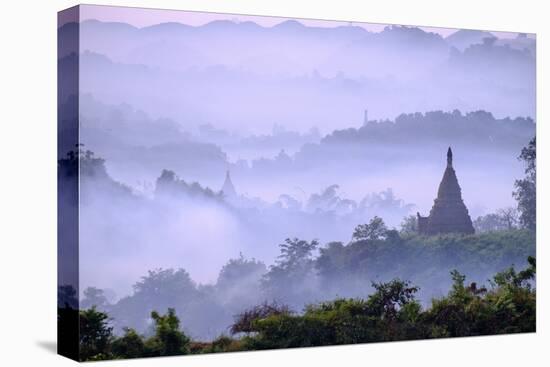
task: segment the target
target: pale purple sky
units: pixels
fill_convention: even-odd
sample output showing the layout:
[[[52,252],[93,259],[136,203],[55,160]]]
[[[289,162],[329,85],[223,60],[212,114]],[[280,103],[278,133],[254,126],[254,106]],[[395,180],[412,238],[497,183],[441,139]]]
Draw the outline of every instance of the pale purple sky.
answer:
[[[247,21],[251,21],[265,27],[270,27],[290,19],[297,20],[306,26],[327,27],[332,27],[343,26],[351,24],[362,27],[373,32],[380,32],[389,24],[338,21],[307,19],[302,19],[268,16],[260,16],[233,14],[215,13],[175,10],[156,9],[148,8],[124,7],[93,5],[81,5],[81,21],[93,19],[105,22],[120,22],[127,23],[140,28],[161,23],[172,22],[176,22],[194,26],[199,26],[215,20],[229,20],[241,22]],[[428,32],[440,33],[444,37],[458,30],[453,28],[442,28],[421,26],[420,28]],[[495,32],[491,32],[500,38],[515,38],[518,33],[512,32]],[[65,23],[61,19],[59,25]]]

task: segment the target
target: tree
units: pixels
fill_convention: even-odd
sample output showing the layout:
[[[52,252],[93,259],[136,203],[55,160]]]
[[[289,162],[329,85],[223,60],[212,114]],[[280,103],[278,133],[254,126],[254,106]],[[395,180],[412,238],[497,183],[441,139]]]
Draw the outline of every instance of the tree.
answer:
[[[109,344],[111,340],[113,328],[109,326],[109,318],[107,314],[96,310],[93,306],[91,309],[80,311],[79,316],[79,331],[80,359],[84,361],[89,360],[107,359],[109,354]]]
[[[525,178],[515,181],[515,190],[512,194],[517,201],[518,205],[518,210],[520,214],[519,219],[522,226],[529,229],[534,230],[536,227],[536,137],[534,137],[527,146],[523,148],[518,159],[524,162],[525,166]]]
[[[112,344],[112,351],[113,355],[117,358],[138,358],[143,357],[146,355],[144,342],[142,337],[133,329],[129,328],[125,328],[123,336],[115,340]]]
[[[106,309],[104,308],[110,304],[104,294],[104,290],[93,287],[89,287],[84,290],[84,298],[81,302],[81,308],[84,309],[90,308],[94,306],[99,309]]]
[[[511,230],[517,228],[518,222],[518,213],[516,209],[511,207],[509,208],[499,209],[496,213],[492,213],[482,216],[481,216],[474,220],[473,225],[477,232],[488,232],[506,230]]]
[[[148,272],[146,276],[141,277],[140,281],[136,282],[133,286],[133,294],[122,298],[115,304],[109,307],[110,314],[114,319],[114,325],[117,330],[122,330],[123,327],[130,326],[141,332],[145,331],[149,326],[148,322],[151,310],[166,309],[170,307],[174,307],[181,311],[186,310],[190,304],[199,299],[199,292],[195,284],[185,269],[157,269]],[[194,316],[184,313],[189,318]],[[183,317],[182,313],[178,316]],[[189,322],[188,318],[185,322]]]
[[[493,281],[497,286],[502,287],[511,287],[518,288],[522,287],[531,290],[531,281],[534,280],[536,272],[536,259],[530,255],[528,258],[528,263],[529,265],[527,269],[518,272],[512,267],[504,271],[498,273],[494,276]]]
[[[507,207],[509,208],[498,209],[497,213],[500,217],[502,222],[507,230],[511,230],[517,227],[518,223],[518,214],[517,209],[516,209],[512,207]]]
[[[419,287],[410,285],[410,282],[397,279],[392,280],[392,281],[384,283],[379,283],[373,282],[372,287],[376,290],[373,294],[369,296],[368,303],[369,307],[375,312],[377,316],[381,316],[385,319],[395,319],[400,308],[411,302],[415,301],[415,295],[418,291]]]
[[[355,229],[353,234],[352,239],[356,241],[365,240],[371,240],[369,241],[377,240],[385,238],[388,230],[382,218],[375,216],[370,220],[368,224],[364,224],[358,225]]]
[[[319,244],[317,240],[313,240],[310,242],[304,240],[300,240],[296,238],[292,239],[287,238],[284,243],[279,245],[281,253],[278,257],[276,263],[278,266],[284,269],[288,269],[295,268],[312,260],[313,251],[317,248]]]
[[[246,259],[241,252],[238,259],[230,259],[227,264],[224,265],[220,271],[216,285],[222,288],[230,288],[244,282],[249,283],[258,281],[266,270],[265,264],[252,258],[253,259]]]
[[[278,257],[274,265],[270,267],[269,272],[264,275],[261,281],[262,288],[267,297],[271,297],[279,301],[293,305],[303,304],[312,294],[316,277],[313,256],[313,251],[317,248],[319,244],[317,240],[308,241],[295,239],[286,239],[284,243],[279,245],[281,253]]]
[[[230,331],[232,334],[243,333],[250,333],[256,330],[255,329],[253,323],[254,322],[260,319],[264,319],[270,316],[283,315],[291,315],[293,312],[285,305],[281,305],[276,302],[269,303],[265,302],[263,304],[255,306],[242,312],[235,317],[234,323],[230,326]]]
[[[158,270],[149,271],[147,276],[142,277],[140,281],[133,285],[134,293],[133,297],[137,298],[151,309],[158,308],[167,308],[179,298],[189,298],[197,293],[196,286],[187,271],[183,269],[173,270],[175,269],[156,269]]]
[[[403,233],[416,233],[417,231],[417,217],[414,215],[409,215],[405,217],[404,216],[403,220],[400,225],[400,232]]]
[[[246,259],[241,253],[238,259],[230,259],[222,268],[220,272],[214,290],[214,297],[219,300],[225,309],[232,314],[244,308],[261,301],[260,296],[260,282],[267,269],[264,263],[253,259]]]
[[[150,314],[155,324],[155,336],[148,340],[146,345],[152,355],[157,356],[166,356],[188,354],[189,350],[190,339],[179,329],[179,324],[180,322],[173,308],[169,308],[167,314],[161,315],[155,311]]]
[[[501,218],[495,213],[491,213],[483,216],[480,216],[473,221],[473,225],[477,233],[490,232],[502,230],[505,228],[502,225]]]

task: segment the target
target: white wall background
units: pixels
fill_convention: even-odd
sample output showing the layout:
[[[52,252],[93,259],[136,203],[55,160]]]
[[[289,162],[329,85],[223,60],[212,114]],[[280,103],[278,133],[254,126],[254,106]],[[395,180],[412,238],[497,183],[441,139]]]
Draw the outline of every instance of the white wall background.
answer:
[[[68,365],[74,363],[55,354],[56,324],[56,35],[57,11],[77,4],[72,1],[22,1],[3,2],[0,23],[0,165],[2,178],[0,182],[0,365],[7,366],[25,365],[30,366]],[[452,0],[323,1],[289,0],[178,0],[128,0],[105,1],[97,0],[97,4],[136,6],[326,19],[527,32],[537,32],[538,113],[539,201],[537,262],[538,266],[538,303],[537,334],[375,344],[356,346],[328,347],[268,352],[257,352],[102,363],[106,366],[244,366],[307,365],[330,366],[340,365],[431,366],[460,366],[471,365],[504,366],[547,365],[549,358],[546,349],[550,345],[549,290],[550,270],[548,221],[549,153],[548,140],[550,108],[549,104],[550,32],[545,1],[535,0]]]

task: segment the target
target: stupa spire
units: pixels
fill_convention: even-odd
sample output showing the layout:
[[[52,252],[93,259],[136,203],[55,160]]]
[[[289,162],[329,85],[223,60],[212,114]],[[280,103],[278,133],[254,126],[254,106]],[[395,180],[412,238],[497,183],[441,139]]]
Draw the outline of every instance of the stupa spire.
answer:
[[[453,156],[452,151],[450,145],[447,152],[447,165],[448,167],[452,167],[452,162]]]
[[[223,184],[222,189],[223,192],[226,197],[233,197],[237,196],[237,193],[230,176],[230,172],[231,171],[227,170],[225,180]]]

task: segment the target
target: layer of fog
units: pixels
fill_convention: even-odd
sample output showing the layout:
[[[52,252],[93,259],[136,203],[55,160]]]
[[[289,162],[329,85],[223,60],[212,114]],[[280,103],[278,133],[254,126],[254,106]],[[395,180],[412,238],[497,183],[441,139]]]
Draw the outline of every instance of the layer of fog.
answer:
[[[80,253],[80,272],[81,290],[88,286],[96,286],[113,289],[120,295],[128,294],[133,283],[148,270],[159,268],[184,268],[191,273],[194,279],[203,283],[213,282],[223,264],[240,253],[257,258],[268,264],[272,263],[278,254],[278,245],[288,238],[301,238],[318,239],[323,242],[349,240],[354,227],[376,215],[383,216],[390,224],[397,225],[415,206],[395,196],[391,189],[372,193],[366,192],[361,200],[355,201],[343,196],[337,185],[332,185],[302,200],[284,193],[274,203],[239,195],[229,197],[184,180],[165,171],[155,183],[152,196],[147,197],[115,182],[109,176],[101,161],[97,166],[81,176]]]
[[[521,164],[516,158],[521,149],[535,133],[535,123],[529,119],[495,119],[490,113],[480,112],[463,114],[457,111],[451,113],[437,112],[427,114],[402,115],[395,121],[372,121],[358,129],[342,128],[322,137],[315,133],[303,134],[277,126],[272,133],[261,136],[246,135],[246,130],[234,135],[222,128],[194,133],[182,129],[175,121],[167,119],[154,120],[128,105],[110,106],[99,103],[92,96],[83,95],[80,102],[81,142],[93,151],[107,159],[107,166],[113,178],[147,195],[151,193],[156,179],[163,169],[172,169],[188,182],[196,181],[215,190],[221,189],[226,170],[230,171],[239,194],[273,203],[284,193],[303,201],[310,195],[336,183],[347,198],[358,200],[372,192],[379,192],[391,187],[398,196],[417,205],[422,213],[429,210],[444,168],[446,148],[451,145],[455,151],[455,163],[466,202],[476,216],[512,203],[511,193],[513,181],[522,174]],[[253,156],[247,159],[237,159],[225,149],[249,150]]]
[[[129,103],[147,112],[155,118],[168,117],[197,132],[201,126],[209,124],[238,133],[244,129],[249,133],[266,134],[277,124],[304,133],[316,126],[324,134],[342,126],[361,126],[363,109],[368,109],[371,119],[395,118],[399,113],[458,109],[465,111],[484,109],[500,117],[535,116],[535,63],[534,50],[502,44],[503,40],[486,39],[459,50],[440,36],[415,28],[393,27],[375,35],[351,26],[334,29],[319,29],[289,24],[268,30],[241,24],[223,22],[195,28],[172,24],[139,30],[125,25],[89,21],[82,24],[80,49],[81,91],[90,93],[105,103]]]

